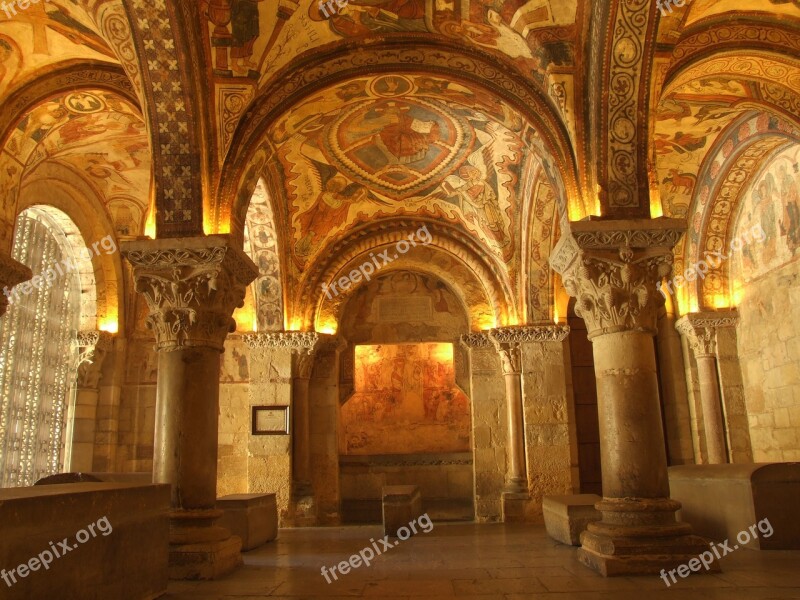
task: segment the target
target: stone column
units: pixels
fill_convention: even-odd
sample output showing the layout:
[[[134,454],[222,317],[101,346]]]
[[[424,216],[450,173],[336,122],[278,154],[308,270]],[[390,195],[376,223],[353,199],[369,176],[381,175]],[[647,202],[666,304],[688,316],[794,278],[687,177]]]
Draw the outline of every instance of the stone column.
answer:
[[[551,265],[562,277],[567,292],[576,299],[576,313],[584,319],[593,348],[597,384],[603,482],[603,499],[596,505],[603,515],[601,521],[590,524],[581,537],[580,561],[605,576],[638,573],[656,573],[688,561],[708,548],[702,539],[693,535],[691,525],[677,522],[675,514],[681,504],[669,498],[666,452],[661,421],[654,343],[658,307],[663,300],[658,290],[659,283],[671,273],[672,250],[685,228],[681,221],[661,218],[653,220],[588,220],[570,224],[570,231],[563,234],[552,254]]]
[[[132,242],[123,245],[123,253],[132,265],[136,290],[144,295],[149,306],[148,327],[155,333],[158,356],[156,423],[154,455],[154,482],[172,485],[172,511],[170,517],[170,577],[177,579],[213,579],[233,571],[241,562],[241,540],[213,523],[222,515],[216,508],[220,354],[227,334],[235,331],[234,309],[243,305],[246,287],[257,275],[257,268],[241,250],[231,245],[228,236],[215,235],[198,238],[162,239]]]
[[[69,408],[67,420],[65,452],[65,470],[72,472],[87,472],[93,470],[95,440],[99,394],[99,385],[102,374],[102,368],[104,360],[113,343],[111,334],[100,331],[78,332],[79,355],[74,399]]]
[[[491,329],[489,336],[500,357],[505,383],[507,434],[506,450],[507,454],[507,462],[504,500],[507,494],[514,495],[527,494],[528,486],[525,457],[524,422],[522,396],[522,364],[520,331],[512,328]]]
[[[249,334],[244,339],[249,346],[264,348],[285,348],[293,353],[293,366],[291,414],[292,428],[292,489],[291,493],[292,519],[294,525],[311,526],[317,523],[317,510],[312,483],[311,468],[310,415],[310,401],[309,390],[315,355],[322,342],[330,340],[332,336],[312,332],[291,332],[284,332]]]
[[[716,328],[725,322],[725,315],[715,317],[714,313],[693,313],[681,317],[676,323],[676,329],[686,337],[695,359],[697,366],[707,454],[709,464],[720,464],[728,462],[728,458],[725,440],[725,432],[717,372],[717,333]]]
[[[0,317],[4,316],[9,306],[9,296],[14,287],[23,282],[32,279],[33,275],[30,268],[15,260],[5,253],[0,250]]]

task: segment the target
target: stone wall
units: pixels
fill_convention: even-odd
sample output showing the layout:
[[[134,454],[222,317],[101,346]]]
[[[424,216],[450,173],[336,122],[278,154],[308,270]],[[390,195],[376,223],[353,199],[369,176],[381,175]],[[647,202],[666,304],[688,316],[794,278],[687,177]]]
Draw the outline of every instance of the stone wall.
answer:
[[[795,260],[747,284],[739,309],[738,344],[754,460],[758,462],[775,461],[800,461],[800,319],[800,261]]]

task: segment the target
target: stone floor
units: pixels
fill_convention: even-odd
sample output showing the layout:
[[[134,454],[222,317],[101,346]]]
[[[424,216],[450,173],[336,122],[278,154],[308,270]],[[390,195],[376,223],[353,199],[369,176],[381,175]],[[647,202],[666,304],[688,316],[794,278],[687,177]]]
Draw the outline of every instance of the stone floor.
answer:
[[[668,589],[658,576],[603,579],[577,562],[575,550],[550,540],[540,526],[508,525],[436,524],[430,534],[421,533],[387,550],[368,567],[362,566],[328,585],[321,573],[321,567],[339,563],[381,537],[380,527],[318,528],[280,531],[278,540],[245,555],[245,566],[226,579],[214,582],[172,582],[165,600],[246,600],[258,598],[314,599],[371,598],[429,600],[447,598],[495,600],[590,600],[659,600],[668,598],[678,600],[755,600],[800,599],[800,551],[761,552],[741,549],[722,559],[723,573],[718,575],[693,574]]]

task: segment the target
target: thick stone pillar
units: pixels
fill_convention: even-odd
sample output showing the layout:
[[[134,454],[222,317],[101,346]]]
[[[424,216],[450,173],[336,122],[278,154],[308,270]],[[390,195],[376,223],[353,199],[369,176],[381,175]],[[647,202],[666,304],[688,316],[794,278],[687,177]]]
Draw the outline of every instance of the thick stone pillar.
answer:
[[[520,333],[513,328],[491,329],[489,336],[500,357],[505,383],[507,432],[506,452],[507,456],[504,498],[508,494],[513,495],[528,494],[528,482],[525,458],[524,420],[522,396],[522,356],[521,343],[518,338]]]
[[[663,300],[658,290],[659,283],[671,273],[672,250],[684,229],[682,222],[671,219],[634,221],[584,221],[570,224],[571,231],[563,234],[551,258],[552,267],[561,274],[567,292],[576,299],[576,313],[584,319],[593,348],[598,392],[598,407],[604,499],[596,505],[603,515],[602,520],[591,524],[582,535],[579,557],[582,562],[605,576],[638,573],[657,573],[685,562],[707,548],[702,539],[692,534],[691,525],[677,522],[675,514],[681,504],[669,498],[666,452],[661,421],[654,342],[658,307]]]
[[[0,251],[0,317],[4,316],[9,306],[9,296],[14,287],[23,282],[32,279],[33,275],[30,269],[26,266],[13,259],[6,253]]]
[[[65,470],[72,472],[89,472],[93,469],[97,422],[97,413],[100,391],[99,387],[104,360],[113,343],[111,334],[100,331],[87,331],[78,333],[79,360],[73,401],[69,406],[66,431],[65,456]]]
[[[170,576],[175,579],[213,579],[233,571],[241,562],[241,540],[213,523],[223,514],[215,508],[216,502],[220,357],[227,334],[235,330],[233,310],[243,305],[246,287],[257,275],[257,268],[241,250],[230,245],[228,236],[216,235],[199,238],[163,239],[132,242],[123,245],[123,253],[132,265],[136,290],[144,295],[149,306],[148,327],[155,333],[158,358],[156,425],[154,456],[154,482],[172,484],[172,509],[170,517]]]
[[[687,314],[676,321],[676,329],[685,336],[694,356],[697,367],[708,463],[713,464],[727,463],[728,459],[724,421],[719,388],[719,379],[717,373],[717,327],[726,325],[731,316],[724,314],[716,315],[712,312]]]

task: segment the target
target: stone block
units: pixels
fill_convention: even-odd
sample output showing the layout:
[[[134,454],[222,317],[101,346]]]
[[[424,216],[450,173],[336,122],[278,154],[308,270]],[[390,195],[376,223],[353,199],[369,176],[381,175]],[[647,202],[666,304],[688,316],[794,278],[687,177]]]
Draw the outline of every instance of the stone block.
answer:
[[[542,505],[545,525],[548,535],[552,538],[565,544],[580,546],[580,535],[591,522],[599,521],[602,517],[601,513],[595,509],[595,503],[601,500],[600,496],[593,494],[576,494],[570,495],[545,496],[542,501]]]
[[[0,538],[0,564],[8,571],[15,569],[17,581],[9,587],[2,582],[2,597],[11,600],[47,598],[94,600],[149,600],[166,594],[168,578],[169,523],[170,486],[106,483],[74,483],[3,489],[0,493],[0,520],[3,524],[3,534]],[[52,559],[47,569],[42,568],[45,551],[51,550],[51,542],[69,539],[70,551]],[[21,577],[17,567],[29,564],[27,575]]]
[[[774,531],[768,538],[758,531],[758,536],[749,535],[747,541],[739,540],[737,545],[760,550],[800,549],[800,506],[796,501],[800,496],[800,463],[783,463],[692,465],[669,467],[671,497],[682,504],[680,518],[692,525],[696,533],[716,541],[735,540],[737,535],[765,518]]]
[[[384,535],[391,537],[398,537],[398,530],[422,515],[422,501],[419,487],[414,485],[404,485],[402,486],[386,486],[382,488],[382,511],[384,530]]]
[[[276,496],[273,492],[269,494],[237,494],[225,496],[217,500],[217,508],[223,511],[223,515],[216,524],[229,530],[233,535],[242,538],[242,551],[249,551],[275,539],[278,531],[278,516]]]

